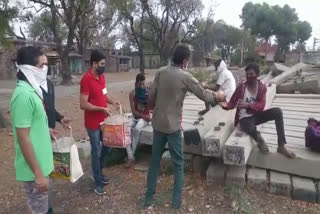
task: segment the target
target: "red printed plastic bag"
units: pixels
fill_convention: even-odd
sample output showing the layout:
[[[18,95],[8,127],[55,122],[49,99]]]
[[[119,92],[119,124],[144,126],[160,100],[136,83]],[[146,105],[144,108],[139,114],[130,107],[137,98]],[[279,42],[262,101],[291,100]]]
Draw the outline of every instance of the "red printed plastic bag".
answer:
[[[114,115],[109,117],[102,123],[101,124],[101,128],[103,135],[103,144],[106,146],[114,148],[125,148],[129,145],[131,144],[131,133],[130,122],[128,118],[126,116],[122,115],[122,111],[120,107],[120,115]]]

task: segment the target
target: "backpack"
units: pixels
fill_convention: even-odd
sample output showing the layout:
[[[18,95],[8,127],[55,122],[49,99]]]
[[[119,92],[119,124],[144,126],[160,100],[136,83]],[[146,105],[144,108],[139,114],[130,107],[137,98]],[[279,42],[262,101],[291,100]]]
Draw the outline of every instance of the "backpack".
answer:
[[[305,145],[306,147],[316,151],[320,151],[320,122],[313,118],[309,118],[308,121],[308,125],[305,131]]]

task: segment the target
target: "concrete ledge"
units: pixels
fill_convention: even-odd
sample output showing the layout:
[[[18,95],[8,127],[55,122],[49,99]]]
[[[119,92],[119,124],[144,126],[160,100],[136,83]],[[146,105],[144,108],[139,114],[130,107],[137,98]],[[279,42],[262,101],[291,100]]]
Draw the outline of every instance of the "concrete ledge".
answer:
[[[314,182],[310,179],[293,176],[292,179],[293,190],[292,193],[292,198],[297,200],[301,200],[309,202],[315,203],[317,199],[317,193],[316,191]]]
[[[203,142],[203,149],[202,154],[205,156],[214,157],[218,157],[218,158],[222,157],[223,151],[223,150],[225,143],[230,136],[234,128],[233,124],[235,111],[228,111],[222,110],[220,106],[219,105],[217,112],[217,113],[215,117],[219,116],[220,120],[212,121],[212,126],[210,130],[205,134]]]
[[[245,180],[246,174],[246,167],[244,166],[228,166],[227,171],[226,180],[226,184],[229,185],[234,185],[242,188],[246,186],[246,178]]]
[[[202,177],[206,177],[206,173],[208,169],[210,163],[210,159],[209,159],[206,157],[201,156],[197,155],[194,155],[192,159],[192,169],[193,173],[199,174]]]
[[[268,172],[264,169],[254,168],[250,168],[248,169],[247,180],[247,185],[248,187],[253,189],[262,190],[266,191],[268,186],[267,173]]]
[[[226,173],[226,167],[223,163],[216,161],[211,161],[211,162],[207,171],[206,180],[207,180],[207,184],[218,184],[222,185],[225,183]]]
[[[277,172],[271,171],[270,174],[270,193],[278,195],[290,196],[291,190],[291,185],[290,178],[288,174],[279,173]]]

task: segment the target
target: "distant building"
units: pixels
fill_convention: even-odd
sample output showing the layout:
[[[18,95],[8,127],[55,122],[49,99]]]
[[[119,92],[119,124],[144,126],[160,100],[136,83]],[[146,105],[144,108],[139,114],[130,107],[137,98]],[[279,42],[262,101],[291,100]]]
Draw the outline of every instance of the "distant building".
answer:
[[[255,49],[256,54],[258,55],[268,63],[273,63],[275,61],[275,57],[278,49],[278,46],[276,45],[272,45],[264,43],[259,46],[258,45]]]
[[[85,66],[87,70],[90,66],[90,57],[93,50],[98,50],[102,52],[106,57],[106,72],[127,72],[131,70],[132,68],[132,57],[124,55],[123,55],[122,51],[111,49],[105,49],[102,48],[98,49],[88,49],[86,50],[85,59]]]
[[[15,64],[17,51],[22,47],[29,46],[33,46],[40,47],[45,54],[47,55],[48,59],[48,76],[54,78],[61,75],[61,62],[58,54],[56,50],[56,44],[49,42],[34,41],[26,40],[13,39],[8,43],[12,44],[8,47],[0,48],[0,80],[11,79],[16,79],[16,68]],[[122,51],[105,49],[100,49],[106,56],[106,64],[107,62],[106,71],[109,72],[116,72],[129,71],[132,67],[132,57],[123,55]],[[90,57],[92,49],[87,49],[84,57],[77,53],[73,52],[69,53],[69,63],[70,69],[72,74],[77,74],[81,73],[86,72],[89,66]]]
[[[9,41],[9,47],[1,48],[0,49],[0,78],[1,80],[10,79],[15,79],[16,77],[16,66],[15,66],[17,50],[18,50],[22,47],[29,46],[34,46],[41,47],[44,52],[52,50],[56,47],[55,43],[45,42],[32,41],[28,40],[23,40],[13,39]]]
[[[145,69],[156,69],[160,67],[161,67],[160,55],[158,53],[150,52],[146,52],[148,51],[144,52]],[[131,52],[130,55],[132,58],[132,68],[137,69],[141,68],[140,67],[140,57],[138,52]]]

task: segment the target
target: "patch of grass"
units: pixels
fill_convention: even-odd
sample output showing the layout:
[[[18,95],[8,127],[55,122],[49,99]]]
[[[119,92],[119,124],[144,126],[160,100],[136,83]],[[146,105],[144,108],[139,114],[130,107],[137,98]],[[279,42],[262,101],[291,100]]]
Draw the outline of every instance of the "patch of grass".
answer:
[[[172,201],[168,200],[172,198],[172,188],[169,189],[165,191],[163,191],[155,195],[153,199],[153,204],[157,206],[165,206],[165,204],[171,204],[171,202]]]
[[[240,213],[249,214],[255,214],[255,213],[252,207],[249,202],[249,201],[245,194],[242,193],[241,189],[233,185],[226,185],[224,190],[226,194],[226,196],[230,199],[231,205],[231,213],[236,214]]]
[[[124,161],[126,157],[127,153],[126,154],[126,149],[118,148],[113,148],[109,149],[109,152],[103,163],[104,163],[104,166],[107,167],[113,166],[115,165],[124,163]]]
[[[202,68],[194,68],[193,72],[192,73],[195,78],[200,82],[203,82],[208,80],[210,75],[210,72],[204,70],[206,69]]]

